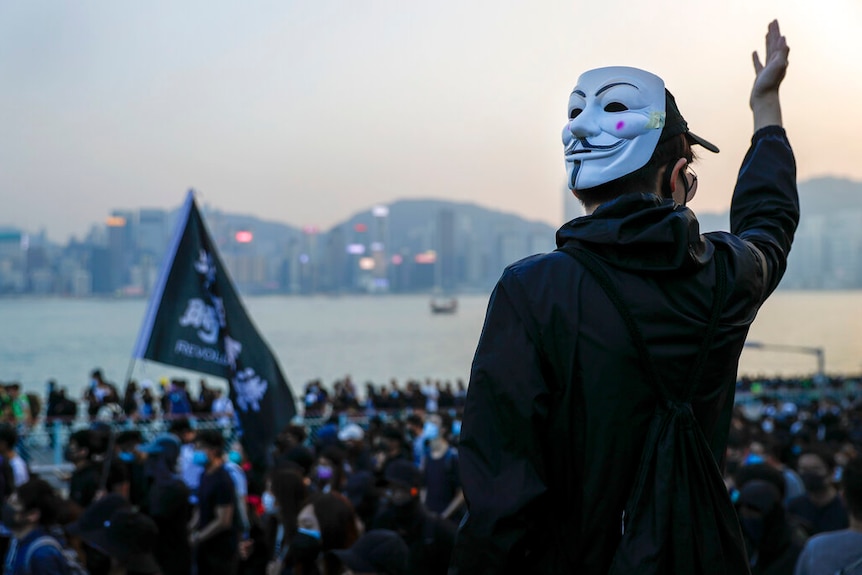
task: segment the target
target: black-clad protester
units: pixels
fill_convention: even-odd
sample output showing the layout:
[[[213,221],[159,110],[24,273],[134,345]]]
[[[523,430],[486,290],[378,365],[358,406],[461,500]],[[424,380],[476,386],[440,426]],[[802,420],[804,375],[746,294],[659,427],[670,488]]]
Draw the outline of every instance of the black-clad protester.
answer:
[[[118,433],[116,439],[114,456],[117,464],[125,469],[125,473],[128,478],[129,484],[128,497],[131,504],[139,508],[146,506],[146,502],[148,487],[148,480],[145,469],[145,458],[139,448],[143,441],[143,436],[139,430],[129,430]]]
[[[177,473],[177,463],[181,447],[179,439],[174,434],[166,433],[156,437],[149,444],[139,447],[140,451],[148,455],[146,462],[146,472],[151,482],[147,498],[146,512],[154,521],[158,530],[157,542],[154,548],[154,553],[164,575],[186,575],[191,572],[192,559],[188,531],[193,508],[190,502],[190,490]]]
[[[107,575],[160,575],[160,569],[153,552],[157,543],[157,528],[152,519],[141,513],[126,509],[119,509],[110,514],[109,518],[101,522],[97,528],[82,532],[82,538],[91,546],[100,550],[110,558],[111,564]]]
[[[408,556],[409,552],[407,546],[398,534],[389,530],[380,529],[367,532],[354,543],[349,549],[331,551],[330,554],[336,557],[343,567],[347,568],[352,575],[406,575],[408,566]]]
[[[805,485],[806,493],[789,501],[787,507],[789,513],[805,522],[809,528],[809,533],[812,535],[824,532],[845,529],[849,526],[849,519],[846,507],[831,481],[835,470],[834,456],[828,451],[819,447],[813,447],[802,451],[797,462],[797,470]]]
[[[62,539],[54,527],[60,500],[53,488],[45,480],[34,478],[25,483],[3,504],[2,515],[3,524],[12,532],[13,538],[4,563],[3,575],[73,575],[72,564],[73,560],[67,557]]]
[[[402,538],[409,548],[408,575],[434,575],[447,573],[454,542],[455,532],[454,524],[427,511],[420,499],[421,474],[410,461],[399,459],[389,464],[384,471],[385,484],[382,510],[372,524],[373,529],[388,529],[394,531]]]
[[[265,483],[265,490],[261,497],[264,513],[261,519],[265,533],[265,540],[261,541],[254,539],[254,547],[263,547],[268,555],[267,574],[279,575],[286,570],[284,564],[290,544],[297,532],[297,518],[308,496],[308,490],[303,476],[299,470],[281,468],[273,470]]]
[[[238,559],[239,534],[234,521],[236,510],[234,484],[224,465],[224,438],[219,430],[202,430],[197,433],[194,463],[204,468],[197,494],[198,506],[192,521],[193,530],[189,536],[189,541],[192,547],[197,573],[211,575],[232,575]]]
[[[82,548],[85,556],[83,560],[89,575],[110,575],[112,567],[111,558],[103,548],[91,544],[92,534],[103,529],[105,525],[117,511],[131,509],[131,505],[126,498],[118,494],[108,494],[96,500],[88,507],[84,511],[78,520],[67,526],[67,530],[70,536],[78,538],[82,543]]]
[[[857,457],[848,461],[844,467],[841,480],[842,495],[850,511],[850,525],[849,529],[823,533],[808,540],[797,564],[795,575],[831,575],[842,573],[849,575],[862,572],[862,458]]]
[[[79,430],[71,435],[65,451],[65,459],[73,464],[75,468],[69,482],[69,499],[83,508],[87,508],[101,490],[107,493],[117,493],[128,498],[129,483],[127,469],[118,460],[111,457],[110,461],[106,461],[110,439],[110,429],[103,426],[95,425],[91,428]]]
[[[772,482],[761,480],[752,480],[743,485],[740,489],[737,508],[744,537],[746,542],[752,575],[791,575],[802,547],[793,541],[791,528],[786,519],[781,493]]]

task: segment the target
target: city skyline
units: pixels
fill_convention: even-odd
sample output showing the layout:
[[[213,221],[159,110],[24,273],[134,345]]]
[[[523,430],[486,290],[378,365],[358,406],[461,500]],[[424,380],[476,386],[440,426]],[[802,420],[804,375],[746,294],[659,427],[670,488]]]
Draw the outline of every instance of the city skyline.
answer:
[[[391,0],[363,3],[328,0],[309,4],[156,1],[138,5],[97,0],[84,5],[38,1],[0,4],[0,74],[6,88],[0,95],[0,158],[0,223],[29,230],[50,229],[54,242],[87,233],[90,214],[121,205],[176,206],[189,186],[201,191],[203,203],[296,225],[327,227],[372,203],[387,203],[398,197],[434,197],[474,203],[558,226],[564,218],[560,194],[565,176],[560,138],[568,95],[580,72],[601,65],[624,64],[650,69],[664,78],[693,130],[722,147],[721,155],[703,158],[696,168],[702,185],[693,207],[701,213],[724,211],[751,132],[748,92],[752,81],[751,51],[762,51],[767,22],[778,17],[791,49],[789,74],[782,90],[785,124],[797,155],[800,180],[829,174],[862,182],[862,144],[847,136],[862,131],[862,115],[843,112],[862,95],[862,79],[856,73],[855,55],[862,52],[862,8],[851,0],[832,0],[815,5],[799,1],[767,0],[754,4],[740,0],[701,5],[665,0],[633,5],[624,2],[584,3],[565,0],[411,4]]]

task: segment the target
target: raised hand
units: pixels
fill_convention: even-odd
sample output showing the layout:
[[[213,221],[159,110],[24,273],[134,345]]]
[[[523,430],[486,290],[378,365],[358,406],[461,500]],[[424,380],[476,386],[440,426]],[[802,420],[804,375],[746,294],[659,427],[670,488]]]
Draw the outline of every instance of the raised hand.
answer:
[[[766,39],[766,60],[762,63],[756,50],[751,54],[756,74],[750,97],[750,105],[754,113],[755,129],[768,125],[781,125],[781,114],[778,90],[785,76],[788,63],[789,48],[785,37],[781,35],[777,19],[769,24]]]

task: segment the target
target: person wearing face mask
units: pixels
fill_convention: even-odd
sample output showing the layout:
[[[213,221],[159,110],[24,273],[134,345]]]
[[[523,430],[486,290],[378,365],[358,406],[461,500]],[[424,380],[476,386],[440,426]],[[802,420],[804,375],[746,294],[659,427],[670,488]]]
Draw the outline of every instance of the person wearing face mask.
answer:
[[[224,439],[220,430],[202,430],[197,433],[193,462],[204,469],[198,490],[198,506],[192,519],[189,542],[192,547],[197,573],[212,575],[232,575],[238,558],[239,533],[234,522],[234,515],[237,511],[234,485],[229,474],[224,467]]]
[[[809,448],[801,453],[797,461],[797,469],[805,487],[805,494],[792,499],[787,504],[788,512],[806,523],[811,535],[848,528],[849,523],[847,509],[831,480],[835,467],[833,455],[823,448]]]
[[[567,183],[587,214],[563,225],[556,233],[557,251],[525,258],[508,266],[494,288],[473,360],[459,442],[461,478],[468,511],[460,525],[452,573],[609,573],[617,553],[650,546],[650,533],[637,542],[638,529],[626,530],[630,544],[621,549],[625,527],[636,514],[623,515],[636,482],[669,485],[659,479],[663,470],[637,475],[644,448],[656,409],[676,400],[668,409],[699,428],[697,447],[711,452],[713,462],[699,457],[690,477],[707,477],[715,489],[713,467],[722,467],[734,400],[738,363],[748,331],[760,307],[780,283],[799,218],[795,159],[783,126],[779,93],[788,65],[788,45],[775,20],[767,26],[765,59],[754,53],[754,80],[749,95],[754,131],[731,197],[730,232],[702,233],[695,213],[689,207],[701,185],[693,169],[699,151],[718,152],[718,147],[692,132],[664,79],[644,70],[616,65],[583,72],[569,95],[562,140]],[[744,565],[744,548],[723,484],[712,499],[721,510],[721,539],[714,532],[693,534],[734,565]],[[696,561],[705,556],[697,546],[658,543],[649,557]],[[688,515],[679,490],[657,488],[650,501],[662,511],[672,504],[679,515]],[[679,541],[683,536],[665,521],[658,536]]]
[[[841,492],[849,510],[849,528],[821,534],[813,537],[807,541],[796,567],[795,575],[834,575],[838,573],[849,575],[856,575],[862,572],[862,458],[857,457],[846,462],[841,481]]]
[[[322,493],[328,493],[332,491],[341,491],[345,481],[344,461],[345,455],[341,449],[335,446],[328,446],[321,451],[311,475],[313,488]]]
[[[3,574],[8,575],[71,575],[75,573],[70,559],[64,551],[63,543],[52,531],[59,505],[59,499],[53,488],[42,479],[31,479],[20,487],[2,506],[2,521],[14,536],[5,558]]]
[[[266,569],[267,575],[278,575],[288,572],[285,561],[291,542],[297,531],[297,517],[308,497],[308,492],[304,478],[301,473],[292,469],[274,469],[265,481],[265,489],[261,497],[264,513],[261,519],[265,535],[262,541],[254,540],[254,546],[266,546],[269,560]]]
[[[756,479],[747,482],[740,487],[737,509],[743,534],[745,538],[752,575],[792,575],[801,547],[793,538],[790,527],[786,519],[780,491],[775,485],[767,481]]]
[[[135,430],[121,432],[117,435],[114,460],[118,466],[125,468],[125,472],[129,482],[128,494],[129,500],[134,506],[139,507],[146,505],[148,482],[146,475],[143,454],[139,451],[139,447],[143,442],[142,432]]]
[[[293,568],[295,575],[313,575],[319,573],[327,574],[335,573],[336,561],[325,554],[330,551],[349,548],[359,537],[359,523],[353,508],[344,496],[336,493],[319,493],[311,496],[304,504],[297,517],[297,531],[290,541],[287,555],[285,559],[285,565]]]
[[[398,534],[408,546],[409,553],[407,574],[412,575],[434,575],[447,573],[454,542],[455,526],[450,522],[428,511],[420,499],[421,474],[417,468],[407,460],[398,460],[389,464],[385,471],[381,511],[372,523],[372,529],[388,529]]]
[[[460,516],[456,516],[464,502],[458,470],[458,451],[449,444],[441,430],[442,421],[439,415],[430,415],[426,424],[425,436],[428,441],[428,445],[420,467],[423,478],[423,502],[428,510],[445,518],[456,522],[460,520]]]
[[[178,473],[177,467],[181,446],[179,439],[173,434],[159,434],[149,443],[138,447],[139,451],[147,455],[145,471],[151,482],[147,496],[146,513],[155,522],[157,529],[157,541],[152,549],[163,575],[186,575],[191,572],[192,559],[191,548],[189,544],[189,524],[193,510],[190,500],[190,490]]]

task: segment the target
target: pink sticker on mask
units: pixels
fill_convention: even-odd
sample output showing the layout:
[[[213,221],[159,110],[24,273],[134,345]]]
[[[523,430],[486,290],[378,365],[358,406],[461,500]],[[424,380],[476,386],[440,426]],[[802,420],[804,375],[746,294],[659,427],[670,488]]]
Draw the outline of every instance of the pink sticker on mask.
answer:
[[[625,125],[626,124],[622,121],[619,121],[616,125],[616,130],[622,130]]]

